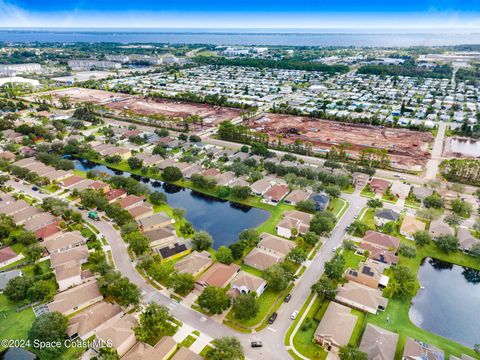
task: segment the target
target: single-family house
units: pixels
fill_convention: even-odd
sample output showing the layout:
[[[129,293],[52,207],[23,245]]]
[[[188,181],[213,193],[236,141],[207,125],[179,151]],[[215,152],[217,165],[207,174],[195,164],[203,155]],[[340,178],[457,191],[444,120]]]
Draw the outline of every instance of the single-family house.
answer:
[[[350,281],[339,287],[335,299],[336,301],[357,309],[363,311],[373,314],[377,314],[378,311],[384,311],[388,303],[388,299],[384,298],[381,291],[364,285],[357,282]]]
[[[144,196],[129,195],[125,197],[117,201],[117,202],[123,209],[127,210],[134,207],[142,205],[145,201],[146,200]]]
[[[284,185],[275,184],[270,188],[263,194],[263,197],[265,201],[274,203],[276,204],[282,201],[283,198],[289,193],[289,189],[288,186]]]
[[[62,292],[55,295],[53,301],[47,304],[47,309],[51,312],[57,311],[66,316],[83,309],[100,301],[103,299],[96,281],[90,281]]]
[[[400,228],[400,233],[406,237],[408,239],[413,239],[415,233],[419,231],[424,231],[426,227],[426,223],[415,218],[416,217],[408,214],[404,217],[402,224]]]
[[[174,266],[178,273],[187,273],[192,275],[196,277],[198,275],[207,269],[213,262],[210,253],[206,251],[198,252],[199,251],[194,251],[189,254],[175,263]]]
[[[133,218],[135,220],[141,219],[141,218],[153,215],[154,211],[153,207],[150,204],[146,203],[142,203],[144,204],[138,206],[132,207],[127,210],[129,213]]]
[[[328,207],[330,199],[328,195],[326,193],[322,192],[323,193],[315,193],[311,194],[309,198],[310,200],[314,201],[316,211],[325,211]]]
[[[295,210],[290,211],[286,211],[283,215],[283,219],[277,224],[276,229],[277,234],[286,238],[292,237],[292,230],[295,229],[298,234],[304,234],[308,232],[313,215],[303,212]]]
[[[405,199],[409,195],[411,187],[411,185],[407,184],[405,184],[399,181],[394,181],[396,182],[393,182],[390,188],[391,193],[400,199]]]
[[[369,323],[368,323],[365,329],[359,348],[359,350],[367,354],[367,358],[370,360],[391,360],[395,358],[395,353],[399,335]]]
[[[20,259],[15,251],[10,247],[3,247],[1,248],[0,249],[0,268],[8,265]]]
[[[468,228],[463,227],[459,227],[457,231],[457,237],[460,245],[459,248],[465,251],[471,250],[472,246],[476,245],[480,243],[480,240],[473,236],[471,232]]]
[[[436,360],[444,360],[444,352],[429,344],[407,337],[406,340],[403,353],[402,360],[417,360],[421,359]]]
[[[47,250],[51,254],[58,252],[65,251],[74,247],[86,244],[86,240],[78,230],[73,232],[67,232],[57,233],[54,237],[44,241],[41,243]]]
[[[186,347],[183,346],[179,348],[179,349],[172,357],[170,360],[203,360],[203,357]]]
[[[152,215],[137,220],[137,223],[139,227],[143,232],[157,229],[165,227],[173,223],[172,219],[165,213],[163,212],[159,212]]]
[[[251,274],[244,271],[240,271],[236,277],[230,282],[231,288],[229,291],[230,295],[234,297],[243,294],[254,292],[259,296],[263,293],[266,288],[267,284],[265,280],[261,278]]]
[[[230,283],[240,270],[240,266],[236,264],[227,265],[220,263],[214,263],[209,269],[205,271],[201,277],[196,281],[196,285],[197,289],[201,290],[207,286],[213,286],[222,288],[226,286]]]
[[[376,231],[368,230],[365,234],[362,240],[362,243],[367,243],[377,247],[380,247],[391,251],[395,253],[400,245],[400,240],[396,237],[382,233]]]
[[[57,217],[54,216],[49,213],[42,213],[30,219],[24,224],[24,228],[25,230],[34,232],[39,229],[45,227],[43,226],[51,224],[57,221]]]
[[[357,321],[357,317],[351,313],[351,309],[345,306],[332,301],[329,304],[314,334],[314,340],[321,345],[325,350],[337,353],[341,347],[347,345],[353,332],[355,325]]]
[[[385,288],[389,281],[389,277],[383,274],[384,266],[372,260],[368,259],[363,263],[359,265],[359,270],[351,268],[347,269],[345,276],[347,280],[356,282],[375,289],[381,288]]]
[[[262,196],[272,187],[272,183],[271,180],[267,179],[260,179],[250,185],[253,194],[257,196]]]
[[[394,210],[383,208],[385,209],[380,209],[375,212],[374,215],[374,221],[376,226],[380,227],[384,225],[389,222],[395,222],[399,219],[400,215],[396,212]]]
[[[358,172],[354,172],[352,175],[353,186],[357,189],[362,189],[367,183],[369,179],[369,175],[362,173]]]
[[[425,187],[417,186],[413,186],[411,192],[412,190],[412,194],[416,197],[417,200],[422,201],[427,197],[432,195],[433,194],[433,190],[429,188]]]
[[[107,344],[117,351],[119,357],[124,356],[136,343],[134,328],[137,324],[137,319],[132,315],[126,315],[107,325],[97,331],[96,336],[101,342]]]
[[[387,181],[382,179],[374,178],[370,181],[370,188],[376,193],[384,194],[390,185],[390,182]]]
[[[10,280],[16,277],[21,276],[22,276],[22,271],[21,271],[17,269],[13,270],[0,272],[0,294],[1,294]]]
[[[176,351],[178,346],[176,341],[170,336],[164,336],[153,346],[143,342],[137,342],[122,358],[122,360],[163,360],[172,359],[171,357]],[[192,360],[195,358],[186,358],[186,360]]]
[[[89,307],[80,313],[69,319],[69,324],[67,328],[67,335],[72,339],[78,337],[83,340],[85,340],[96,334],[97,330],[103,326],[107,326],[123,315],[123,310],[118,304],[101,301]]]
[[[104,195],[108,202],[111,203],[118,200],[126,197],[127,195],[126,191],[123,189],[119,188],[117,189],[112,189],[106,193]]]
[[[307,200],[310,196],[310,193],[304,190],[300,189],[296,189],[292,191],[285,198],[285,200],[284,200],[286,204],[295,205],[299,202]]]
[[[431,234],[433,238],[440,237],[438,236],[443,236],[454,235],[454,232],[452,228],[440,219],[436,220],[432,220],[430,224],[429,231]]]

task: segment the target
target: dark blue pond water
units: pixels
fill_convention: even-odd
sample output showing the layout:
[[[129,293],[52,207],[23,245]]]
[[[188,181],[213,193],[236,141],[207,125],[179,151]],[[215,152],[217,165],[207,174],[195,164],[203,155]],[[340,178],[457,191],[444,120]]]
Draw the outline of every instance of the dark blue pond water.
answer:
[[[410,319],[419,327],[470,347],[480,342],[480,271],[460,266],[427,257],[422,263],[418,275],[421,288],[413,300],[410,310]]]
[[[217,249],[223,245],[228,245],[236,241],[240,232],[245,229],[259,226],[269,218],[270,212],[260,209],[254,208],[201,194],[192,190],[143,177],[117,170],[85,160],[74,160],[76,170],[88,171],[93,170],[106,173],[110,175],[117,175],[130,176],[140,181],[149,187],[153,191],[160,191],[166,194],[168,203],[172,208],[182,208],[186,210],[185,218],[192,223],[195,229],[207,231],[214,239],[213,249]]]

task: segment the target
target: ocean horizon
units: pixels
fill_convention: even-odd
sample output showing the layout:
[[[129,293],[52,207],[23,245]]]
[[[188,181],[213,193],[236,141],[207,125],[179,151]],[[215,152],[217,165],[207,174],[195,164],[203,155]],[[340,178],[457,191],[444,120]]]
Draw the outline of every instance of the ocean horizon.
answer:
[[[321,46],[370,47],[446,46],[480,44],[480,29],[389,29],[371,28],[354,29],[330,28],[326,29],[318,28],[313,29],[291,28],[247,28],[243,29],[227,28],[0,28],[0,42],[15,43],[43,42],[60,43],[84,42],[147,43],[189,44],[280,46]]]

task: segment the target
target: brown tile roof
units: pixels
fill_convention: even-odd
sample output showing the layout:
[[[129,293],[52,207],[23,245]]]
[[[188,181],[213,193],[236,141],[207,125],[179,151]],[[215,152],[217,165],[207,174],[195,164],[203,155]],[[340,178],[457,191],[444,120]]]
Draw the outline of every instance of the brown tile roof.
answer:
[[[42,213],[26,221],[24,225],[25,230],[30,231],[35,231],[45,226],[46,225],[56,222],[57,218],[49,213]]]
[[[264,198],[269,198],[275,201],[281,201],[286,194],[288,194],[289,190],[288,186],[282,185],[278,185],[276,184],[264,193]]]
[[[67,313],[71,311],[76,307],[80,306],[102,296],[99,290],[98,285],[96,281],[91,281],[84,284],[75,287],[55,295],[54,300],[47,305],[50,312],[58,311],[62,313]]]
[[[60,184],[64,187],[69,187],[73,185],[81,182],[85,180],[85,178],[75,175],[72,176],[61,181],[60,180]]]
[[[177,342],[170,336],[163,336],[157,344],[153,347],[148,344],[141,342],[137,342],[133,348],[123,357],[122,356],[122,360],[160,360],[165,359],[170,354],[177,348]]]
[[[282,261],[283,257],[275,254],[266,252],[258,248],[254,248],[247,254],[243,260],[245,264],[261,270],[263,270],[269,267]]]
[[[248,289],[250,291],[257,291],[261,286],[265,284],[265,280],[244,271],[240,271],[236,277],[232,280],[231,285],[233,287],[244,287]]]
[[[383,360],[390,360],[395,358],[395,353],[399,335],[376,326],[369,323],[366,327],[359,349],[363,352],[367,354],[368,359]]]
[[[321,336],[322,337],[327,337],[331,342],[337,346],[342,346],[347,345],[349,341],[357,321],[357,317],[351,313],[351,309],[335,302],[330,302],[324,315],[315,332],[315,337]]]
[[[18,255],[9,247],[2,247],[4,248],[0,248],[0,263],[10,260],[16,257]]]
[[[174,355],[170,360],[203,360],[203,357],[195,353],[191,350],[185,347],[181,347]]]
[[[284,256],[288,255],[291,250],[296,247],[296,243],[292,241],[283,239],[277,236],[271,234],[265,233],[260,234],[260,241],[257,246],[260,248],[263,248],[271,250],[276,253],[278,253]]]
[[[56,267],[69,262],[74,261],[78,263],[81,263],[87,260],[88,256],[88,248],[85,246],[79,246],[72,249],[53,254],[50,256],[51,266],[52,268],[56,268]]]
[[[206,266],[209,266],[212,262],[211,255],[206,251],[199,252],[194,250],[193,252],[181,259],[177,261],[174,265],[175,269],[180,273],[185,273],[194,274]]]
[[[134,219],[136,219],[151,213],[153,212],[153,207],[149,204],[144,204],[130,208],[127,210]]]
[[[391,184],[388,181],[376,178],[373,178],[370,183],[370,187],[375,190],[380,190],[381,192],[385,192],[389,186]]]
[[[126,197],[119,200],[118,202],[120,206],[124,209],[140,203],[145,201],[145,197],[144,196],[128,195]]]
[[[126,191],[122,189],[111,189],[110,191],[105,194],[106,199],[110,202],[127,193],[126,192]]]
[[[118,305],[105,302],[106,301],[102,301],[93,305],[77,315],[69,319],[69,324],[67,330],[67,335],[70,337],[76,334],[81,338],[85,335],[96,329],[122,312],[122,308]]]
[[[396,237],[370,230],[368,230],[363,238],[363,242],[367,242],[382,247],[386,249],[395,249],[395,252],[398,248],[401,240]]]
[[[36,234],[37,239],[44,239],[49,237],[57,233],[61,232],[61,228],[59,226],[58,221],[53,223],[45,226],[35,231],[35,236]]]
[[[131,339],[135,337],[133,328],[135,327],[138,321],[134,316],[130,315],[126,315],[116,321],[110,325],[101,329],[97,333],[97,337],[102,340],[105,341],[111,340],[113,348],[117,349]]]
[[[63,248],[67,247],[71,247],[86,243],[86,239],[82,236],[80,232],[76,231],[72,232],[68,232],[60,233],[56,237],[43,241],[42,245],[46,247],[49,252],[51,253]]]
[[[222,287],[226,286],[231,278],[240,270],[240,266],[236,264],[227,265],[219,263],[215,263],[198,279],[197,283],[204,285],[209,285],[218,287]]]
[[[285,199],[286,202],[295,203],[300,202],[298,201],[303,201],[308,199],[310,195],[310,193],[300,189],[296,189],[292,191]]]

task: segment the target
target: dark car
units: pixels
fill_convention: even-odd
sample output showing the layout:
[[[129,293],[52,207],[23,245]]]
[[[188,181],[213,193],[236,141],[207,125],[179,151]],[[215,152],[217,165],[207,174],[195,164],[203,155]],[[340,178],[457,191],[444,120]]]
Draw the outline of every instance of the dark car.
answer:
[[[288,303],[290,300],[292,296],[293,295],[289,294],[285,296],[284,301],[286,303]]]
[[[38,187],[34,186],[31,188],[33,191],[38,191]]]
[[[253,341],[252,340],[251,345],[252,348],[263,347],[263,343],[260,341]]]
[[[268,321],[269,324],[273,324],[276,319],[278,315],[275,311],[271,316]]]

